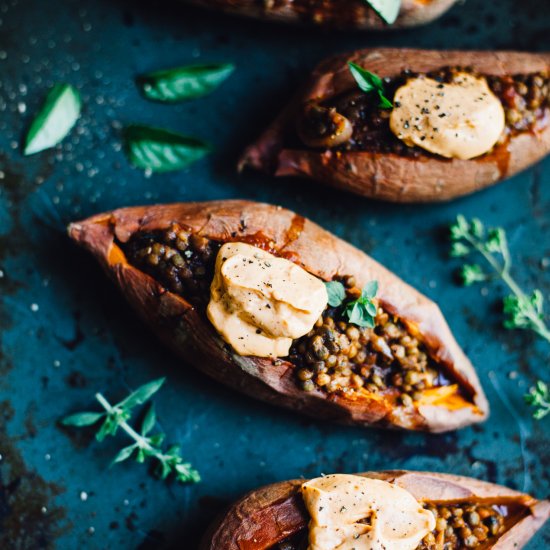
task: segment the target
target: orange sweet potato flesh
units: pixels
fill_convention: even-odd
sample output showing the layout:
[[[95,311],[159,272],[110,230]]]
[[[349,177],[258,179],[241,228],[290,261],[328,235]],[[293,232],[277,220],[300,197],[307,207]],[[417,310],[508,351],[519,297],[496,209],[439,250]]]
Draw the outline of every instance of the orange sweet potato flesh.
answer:
[[[471,160],[450,159],[429,155],[414,158],[385,153],[353,151],[341,152],[306,149],[289,149],[284,147],[284,137],[287,132],[293,132],[302,105],[309,100],[326,100],[357,87],[346,63],[351,61],[383,77],[395,76],[405,69],[423,73],[449,66],[469,67],[481,74],[499,76],[550,71],[550,53],[539,53],[417,50],[411,49],[368,49],[328,58],[316,68],[307,84],[260,137],[244,153],[239,164],[240,168],[250,166],[278,176],[304,176],[346,191],[373,198],[396,202],[423,202],[444,201],[482,189],[519,172],[544,157],[550,150],[550,111],[529,131],[517,133],[485,155]]]
[[[94,255],[136,311],[161,339],[184,360],[218,381],[258,399],[301,412],[319,419],[329,419],[348,424],[381,426],[438,432],[451,430],[484,420],[488,413],[488,404],[474,369],[454,339],[437,305],[419,293],[364,253],[293,212],[272,205],[234,200],[124,208],[95,216],[69,226],[70,236]],[[135,232],[169,228],[174,222],[201,236],[218,241],[242,241],[258,245],[295,262],[324,281],[339,275],[353,275],[361,288],[370,280],[378,280],[380,305],[410,326],[419,334],[431,355],[459,385],[469,400],[433,396],[413,409],[404,409],[377,395],[364,392],[354,397],[326,393],[320,390],[306,392],[297,386],[293,365],[288,360],[239,356],[223,342],[202,311],[196,309],[182,297],[169,291],[153,278],[128,263],[119,244],[127,241]]]
[[[411,27],[425,24],[437,18],[450,8],[457,0],[403,0],[398,18],[391,26],[387,25],[364,0],[323,0],[323,2],[298,2],[290,0],[281,0],[261,2],[257,0],[183,0],[187,3],[210,9],[256,18],[289,23],[313,24],[317,26],[332,27],[346,29],[382,30],[393,28]]]
[[[265,550],[306,528],[309,520],[300,492],[300,486],[306,480],[293,480],[272,484],[251,492],[229,508],[226,514],[211,526],[204,538],[199,550]],[[523,512],[504,525],[508,529],[488,546],[484,544],[483,549],[504,550],[521,549],[550,516],[550,502],[537,500],[525,494],[494,484],[467,477],[439,473],[404,471],[386,471],[356,474],[395,483],[408,491],[419,501],[437,504],[455,504],[463,502],[492,505],[496,504],[519,507]]]

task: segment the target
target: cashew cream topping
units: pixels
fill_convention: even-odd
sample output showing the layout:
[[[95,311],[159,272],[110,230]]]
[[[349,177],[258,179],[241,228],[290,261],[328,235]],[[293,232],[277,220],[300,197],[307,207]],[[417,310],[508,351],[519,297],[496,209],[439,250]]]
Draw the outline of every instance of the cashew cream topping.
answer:
[[[416,145],[428,151],[448,158],[469,159],[479,156],[489,151],[499,139],[505,129],[505,116],[502,104],[489,88],[485,79],[465,73],[459,73],[452,83],[442,83],[430,78],[412,78],[395,92],[394,105],[390,118],[390,128],[396,136],[410,146]]]
[[[309,332],[327,305],[328,298],[326,288],[323,282],[289,260],[278,258],[267,252],[245,243],[228,243],[223,245],[217,255],[214,278],[211,287],[211,296],[207,311],[209,319],[225,341],[241,355],[252,355],[262,357],[282,357],[288,355],[292,340]]]
[[[308,550],[415,550],[423,538],[435,528],[435,518],[431,512],[423,508],[409,492],[399,486],[380,480],[351,475],[336,474],[313,479],[302,485],[302,495],[311,519],[309,525],[309,543]]]

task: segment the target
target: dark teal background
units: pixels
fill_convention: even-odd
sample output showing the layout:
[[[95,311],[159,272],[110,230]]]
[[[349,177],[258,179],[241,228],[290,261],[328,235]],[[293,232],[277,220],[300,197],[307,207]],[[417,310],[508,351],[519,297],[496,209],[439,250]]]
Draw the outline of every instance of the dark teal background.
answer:
[[[275,114],[317,61],[325,55],[354,48],[376,45],[550,50],[550,3],[536,0],[467,0],[428,28],[385,34],[340,33],[280,26],[204,12],[167,1],[93,0],[0,0],[0,366],[0,547],[22,549],[193,548],[207,524],[225,504],[260,484],[300,476],[400,467],[452,472],[500,482],[545,498],[550,493],[548,419],[535,423],[520,397],[538,377],[549,379],[549,345],[531,334],[501,329],[498,302],[504,291],[498,283],[466,289],[456,285],[452,275],[457,263],[448,259],[445,226],[460,212],[507,228],[517,277],[525,289],[540,287],[548,299],[550,286],[549,189],[550,159],[496,187],[449,204],[425,206],[398,206],[372,202],[294,179],[275,180],[253,172],[239,178],[234,169],[237,156]],[[163,349],[135,317],[92,260],[69,243],[63,228],[69,221],[115,207],[154,202],[198,200],[237,197],[270,201],[295,209],[363,249],[440,304],[458,340],[476,366],[492,406],[492,418],[482,426],[440,436],[363,430],[318,423],[235,394],[201,375]],[[126,440],[123,435],[98,445],[87,431],[67,433],[56,422],[70,412],[94,407],[93,394],[100,390],[114,401],[136,386],[161,375],[169,380],[156,399],[160,421],[170,441],[182,443],[185,455],[201,472],[204,482],[193,487],[157,482],[142,465],[127,463],[108,469],[109,461]],[[129,166],[121,149],[120,128],[131,121],[166,127],[211,141],[218,152],[184,172],[148,177]],[[174,106],[154,104],[141,99],[132,80],[140,72],[199,61],[233,61],[238,67],[232,78],[210,97]],[[23,159],[20,141],[49,87],[60,80],[78,86],[85,102],[76,130],[56,149]],[[550,548],[550,525],[536,536],[529,549]]]

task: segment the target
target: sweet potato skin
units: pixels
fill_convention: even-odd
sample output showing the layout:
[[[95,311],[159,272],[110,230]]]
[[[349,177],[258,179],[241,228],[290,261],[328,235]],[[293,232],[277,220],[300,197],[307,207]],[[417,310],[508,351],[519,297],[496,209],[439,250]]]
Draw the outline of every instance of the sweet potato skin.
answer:
[[[300,4],[289,0],[266,1],[252,0],[185,0],[187,3],[214,10],[255,18],[295,24],[309,24],[326,27],[342,29],[384,30],[395,28],[413,27],[428,23],[440,16],[454,4],[457,0],[403,0],[399,16],[392,25],[388,25],[362,0],[325,0],[316,6],[311,3]]]
[[[480,190],[517,173],[544,157],[550,150],[550,114],[538,123],[534,130],[511,136],[506,143],[498,146],[490,153],[471,160],[445,159],[427,155],[417,159],[383,153],[318,151],[307,149],[284,149],[283,144],[285,131],[294,126],[300,107],[309,99],[326,99],[353,88],[355,84],[347,65],[348,60],[354,62],[383,77],[395,75],[408,68],[422,73],[447,66],[467,66],[483,74],[499,76],[550,70],[550,53],[535,54],[514,52],[446,51],[403,49],[378,49],[374,50],[362,50],[329,58],[316,67],[309,82],[266,130],[257,141],[246,149],[239,163],[240,169],[249,166],[280,176],[298,175],[310,178],[359,195],[395,202],[426,202],[445,201]]]
[[[198,550],[264,550],[305,528],[308,522],[308,517],[300,493],[300,487],[304,480],[292,480],[269,485],[249,493],[229,508],[226,514],[213,524],[205,535]],[[428,501],[439,504],[447,502],[466,501],[509,504],[518,503],[528,507],[530,513],[501,536],[491,548],[495,550],[504,550],[512,548],[522,548],[550,516],[550,501],[538,501],[528,495],[494,484],[467,477],[439,473],[404,471],[363,472],[357,475],[379,479],[397,484],[410,492],[420,501]]]
[[[275,206],[247,201],[216,201],[204,203],[185,203],[120,209],[70,225],[69,234],[77,242],[92,252],[140,316],[176,354],[216,380],[253,397],[313,416],[349,424],[386,426],[437,432],[450,430],[484,420],[488,413],[488,405],[474,369],[454,339],[438,307],[365,254],[293,212]],[[382,306],[419,331],[435,358],[441,362],[472,395],[476,407],[451,410],[443,407],[421,406],[415,412],[406,415],[374,398],[355,400],[337,395],[329,397],[321,391],[305,392],[298,387],[293,376],[293,366],[285,360],[238,356],[221,339],[205,317],[181,297],[166,290],[150,276],[128,264],[117,242],[126,242],[135,231],[168,228],[174,221],[200,235],[221,241],[240,240],[266,246],[280,255],[293,260],[310,272],[325,280],[331,280],[335,274],[354,275],[361,286],[374,279],[380,282],[379,296]]]

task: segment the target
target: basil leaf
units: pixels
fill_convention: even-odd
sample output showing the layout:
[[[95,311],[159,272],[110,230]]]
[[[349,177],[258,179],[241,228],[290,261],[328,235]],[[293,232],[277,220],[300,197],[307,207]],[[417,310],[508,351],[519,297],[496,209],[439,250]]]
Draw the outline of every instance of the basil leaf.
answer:
[[[376,75],[363,68],[356,64],[352,62],[348,62],[349,69],[353,76],[359,88],[363,91],[367,93],[383,88],[383,83],[381,79]]]
[[[348,62],[349,69],[359,88],[366,93],[375,92],[377,93],[380,101],[379,107],[384,109],[393,107],[392,102],[384,96],[384,84],[382,78],[352,62]]]
[[[152,72],[138,77],[137,81],[142,93],[146,98],[151,100],[170,103],[202,97],[210,93],[231,75],[235,68],[233,64],[210,64],[206,65],[196,65],[179,67],[171,69]]]
[[[75,88],[68,84],[56,84],[49,92],[41,109],[33,121],[26,137],[24,151],[24,155],[30,155],[52,147],[62,141],[72,128],[80,115],[81,105],[80,95]]]
[[[130,162],[136,167],[144,169],[150,169],[157,172],[164,172],[182,169],[203,157],[211,151],[210,146],[197,139],[181,135],[167,130],[138,125],[134,125],[127,128],[125,132],[126,147]]]
[[[380,100],[379,107],[383,109],[391,109],[393,108],[393,104],[390,100],[385,97],[381,91],[378,91],[379,98]]]
[[[328,304],[333,307],[337,307],[341,305],[344,300],[346,296],[346,292],[344,286],[341,282],[337,281],[325,282],[328,298]]]
[[[378,292],[378,283],[375,279],[374,281],[371,281],[366,284],[362,291],[362,297],[366,297],[371,298],[375,297],[377,292]]]
[[[396,20],[400,10],[401,4],[401,0],[366,0],[369,5],[373,8],[383,21],[389,24],[393,24]]]
[[[116,406],[126,409],[129,409],[142,404],[146,401],[159,390],[165,381],[164,377],[152,381],[141,386]]]
[[[156,415],[154,405],[155,404],[151,403],[143,420],[141,428],[141,435],[146,436],[153,428],[156,422]]]
[[[64,425],[69,426],[74,426],[79,427],[93,425],[100,419],[104,416],[104,413],[86,412],[78,413],[66,417],[60,422]]]

